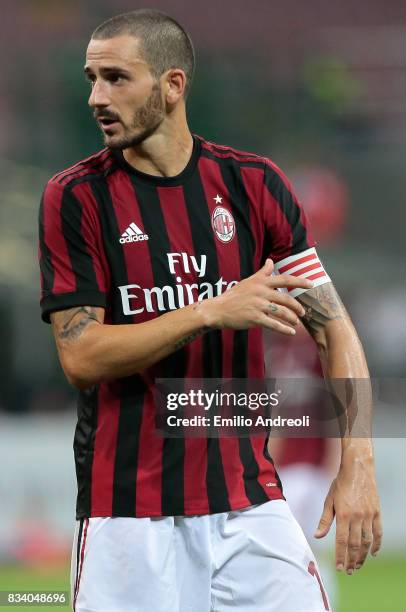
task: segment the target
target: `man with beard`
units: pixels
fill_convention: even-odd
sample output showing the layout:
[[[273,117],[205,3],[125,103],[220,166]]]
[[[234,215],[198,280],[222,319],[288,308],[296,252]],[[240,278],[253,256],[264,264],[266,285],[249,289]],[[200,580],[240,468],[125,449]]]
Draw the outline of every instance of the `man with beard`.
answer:
[[[45,188],[40,215],[40,244],[42,283],[42,318],[52,324],[61,363],[69,382],[80,390],[74,445],[78,490],[71,577],[73,605],[75,612],[222,611],[233,607],[244,612],[329,610],[329,604],[311,550],[289,510],[263,436],[215,438],[164,437],[157,435],[153,391],[155,378],[264,378],[262,328],[293,336],[300,316],[320,348],[329,376],[367,378],[368,370],[354,329],[319,259],[302,210],[285,176],[269,159],[211,143],[189,132],[184,103],[194,75],[194,51],[189,37],[177,21],[155,10],[140,10],[111,18],[96,29],[87,48],[85,72],[91,84],[89,103],[102,131],[106,148],[53,177]],[[320,537],[328,531],[335,515],[337,520],[337,567],[351,573],[362,565],[370,549],[375,554],[380,547],[381,530],[370,440],[344,439],[340,470],[329,492],[319,528]],[[368,410],[370,399],[367,393],[359,410]]]

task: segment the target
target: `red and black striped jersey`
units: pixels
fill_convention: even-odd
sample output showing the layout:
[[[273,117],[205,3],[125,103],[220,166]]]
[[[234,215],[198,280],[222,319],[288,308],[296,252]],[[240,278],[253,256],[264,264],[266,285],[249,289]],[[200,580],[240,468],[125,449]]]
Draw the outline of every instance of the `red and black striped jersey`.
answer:
[[[82,305],[105,307],[107,324],[137,324],[193,302],[214,296],[257,271],[270,255],[274,262],[292,261],[291,256],[313,250],[314,243],[307,228],[306,219],[286,177],[269,159],[214,144],[194,135],[193,153],[185,169],[175,177],[156,177],[139,172],[126,162],[121,152],[105,149],[53,177],[45,188],[40,211],[40,262],[42,282],[41,315],[48,323],[50,312]],[[222,438],[164,438],[155,432],[154,378],[264,378],[264,357],[261,328],[246,330],[214,330],[198,338],[143,373],[97,386],[80,393],[74,447],[78,490],[76,518],[99,516],[150,516],[202,514],[220,512],[283,497],[280,482],[266,448],[266,437]]]

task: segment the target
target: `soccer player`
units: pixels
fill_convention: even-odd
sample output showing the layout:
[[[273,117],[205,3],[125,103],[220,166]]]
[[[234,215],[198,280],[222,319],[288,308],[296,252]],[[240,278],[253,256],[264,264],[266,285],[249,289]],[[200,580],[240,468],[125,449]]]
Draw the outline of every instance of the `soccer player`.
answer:
[[[85,71],[91,87],[89,104],[102,131],[106,148],[53,177],[45,187],[40,214],[40,252],[42,276],[42,318],[51,322],[61,363],[68,380],[80,390],[74,445],[78,490],[72,566],[73,609],[77,612],[203,612],[235,609],[245,612],[306,612],[330,609],[313,554],[290,511],[263,437],[193,438],[162,438],[155,431],[154,378],[262,378],[264,374],[262,328],[292,336],[301,316],[323,354],[327,376],[368,378],[363,352],[351,322],[319,260],[305,218],[286,177],[269,159],[214,144],[190,133],[184,108],[195,66],[191,40],[179,23],[157,11],[141,10],[111,18],[94,31],[87,49]],[[380,547],[381,531],[371,441],[343,438],[341,468],[328,494],[318,534],[326,533],[337,516],[337,567],[350,573],[362,565],[370,549],[375,554]],[[369,410],[368,396],[358,409]]]

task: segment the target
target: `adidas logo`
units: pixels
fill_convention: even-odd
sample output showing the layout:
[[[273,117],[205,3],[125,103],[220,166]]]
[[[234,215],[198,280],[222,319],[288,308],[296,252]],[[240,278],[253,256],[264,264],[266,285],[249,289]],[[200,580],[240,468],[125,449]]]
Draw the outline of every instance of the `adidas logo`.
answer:
[[[123,233],[119,240],[120,243],[123,244],[133,242],[144,241],[149,239],[149,236],[142,231],[133,221]]]

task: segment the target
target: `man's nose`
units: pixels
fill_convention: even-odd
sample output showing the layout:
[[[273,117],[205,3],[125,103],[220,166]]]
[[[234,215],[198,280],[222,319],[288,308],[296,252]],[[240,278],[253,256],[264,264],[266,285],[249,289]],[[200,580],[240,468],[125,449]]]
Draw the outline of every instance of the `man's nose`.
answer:
[[[91,93],[89,97],[88,103],[90,107],[94,108],[99,107],[105,107],[109,105],[111,101],[107,94],[106,88],[99,81],[95,81],[92,88]]]

